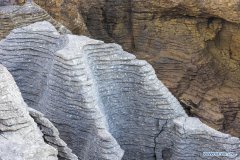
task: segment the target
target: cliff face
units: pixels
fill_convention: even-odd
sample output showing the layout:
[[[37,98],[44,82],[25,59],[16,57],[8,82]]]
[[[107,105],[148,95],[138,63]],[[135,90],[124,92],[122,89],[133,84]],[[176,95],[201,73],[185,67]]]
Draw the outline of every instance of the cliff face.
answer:
[[[118,44],[109,44],[83,36],[69,35],[62,35],[48,22],[44,21],[15,29],[4,39],[0,43],[0,63],[6,66],[13,76],[20,90],[25,101],[30,107],[38,110],[45,114],[46,118],[40,113],[30,108],[30,114],[41,130],[45,142],[58,150],[58,159],[78,159],[58,136],[60,136],[80,159],[91,160],[118,160],[122,159],[151,160],[171,160],[182,159],[186,160],[215,159],[240,159],[240,139],[217,131],[205,125],[196,118],[188,117],[181,105],[157,77],[151,65],[142,60],[137,60],[135,56],[126,52]],[[8,100],[24,103],[22,99],[14,99],[21,96],[18,90],[10,88],[5,90],[15,93],[8,97]],[[223,157],[211,157],[203,154],[205,152],[219,152],[226,153]],[[8,88],[7,79],[2,85],[0,78],[0,87]],[[9,118],[2,114],[0,123],[9,122],[1,119]],[[7,130],[3,130],[0,125],[1,132],[8,134]],[[21,109],[20,105],[13,105],[17,109]],[[4,102],[0,97],[0,106]],[[7,145],[3,144],[2,148],[6,149]],[[49,160],[50,158],[41,157],[45,160]],[[10,115],[16,113],[9,111]],[[10,84],[14,82],[12,77]],[[26,152],[27,156],[32,154]],[[28,132],[23,127],[23,131]],[[4,99],[5,91],[2,96]],[[59,132],[53,125],[58,128]]]
[[[216,0],[207,1],[173,0],[154,0],[150,1],[138,0],[94,0],[88,1],[82,0],[60,1],[52,0],[51,2],[44,0],[35,1],[44,8],[55,18],[63,23],[75,33],[80,34],[84,33],[75,28],[75,23],[78,27],[78,18],[67,18],[72,16],[79,17],[85,21],[86,27],[92,37],[103,40],[107,42],[116,42],[122,45],[124,49],[134,52],[139,58],[148,60],[152,64],[155,69],[159,79],[167,86],[182,103],[189,112],[189,114],[199,117],[205,123],[221,131],[229,133],[233,135],[240,136],[240,129],[238,125],[240,112],[240,86],[239,82],[240,78],[239,55],[240,47],[239,43],[240,37],[239,25],[240,1],[234,1],[226,0],[222,1]]]
[[[131,17],[133,41],[134,45],[132,48],[137,55],[141,58],[147,58],[153,65],[159,77],[182,102],[190,109],[190,113],[196,116],[209,125],[219,130],[239,136],[239,128],[234,121],[239,121],[237,115],[240,109],[239,102],[240,102],[239,91],[240,70],[239,63],[239,42],[240,34],[238,26],[240,13],[237,1],[210,1],[206,2],[198,1],[139,1],[132,1],[132,10]],[[115,28],[114,32],[118,35],[119,30]]]

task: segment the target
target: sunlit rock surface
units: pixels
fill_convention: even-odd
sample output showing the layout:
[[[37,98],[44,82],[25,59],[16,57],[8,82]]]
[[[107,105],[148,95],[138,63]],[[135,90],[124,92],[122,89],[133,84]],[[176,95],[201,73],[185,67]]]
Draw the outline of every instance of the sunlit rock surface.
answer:
[[[160,159],[169,159],[173,160],[180,159],[240,159],[240,139],[219,132],[203,124],[196,118],[188,117],[179,103],[164,85],[158,80],[152,67],[146,61],[138,60],[133,55],[126,52],[117,44],[109,44],[83,36],[67,35],[62,35],[47,21],[32,24],[26,27],[15,29],[5,39],[0,42],[0,63],[7,67],[14,77],[17,84],[20,89],[24,99],[29,106],[43,113],[58,129],[60,136],[80,159],[92,160],[107,159],[137,159],[151,160]],[[205,157],[202,152],[216,152],[233,153],[227,157]],[[41,126],[41,113],[35,113],[31,111],[32,118]],[[45,136],[43,136],[49,142],[57,138]]]

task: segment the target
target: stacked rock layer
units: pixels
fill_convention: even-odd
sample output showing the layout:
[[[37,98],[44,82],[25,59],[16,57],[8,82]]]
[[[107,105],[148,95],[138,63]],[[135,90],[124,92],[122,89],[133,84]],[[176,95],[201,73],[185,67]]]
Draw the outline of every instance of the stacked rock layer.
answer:
[[[43,113],[59,130],[60,136],[80,159],[92,160],[107,159],[111,160],[116,159],[144,159],[148,160],[163,159],[224,159],[240,159],[240,139],[219,132],[203,124],[196,118],[188,117],[179,103],[163,84],[158,80],[152,67],[146,61],[138,60],[133,55],[123,51],[119,45],[113,44],[108,44],[82,36],[62,35],[47,21],[37,23],[13,30],[5,39],[0,42],[0,61],[13,75],[26,103],[31,107]],[[232,153],[227,157],[205,157],[203,152],[217,152]],[[61,147],[64,143],[56,142],[55,136],[43,136],[49,144],[59,144],[59,155],[63,155]],[[45,122],[41,118],[41,114],[36,112],[30,112],[37,123]],[[42,132],[48,133],[48,130]]]
[[[148,60],[153,66],[158,77],[182,103],[191,115],[199,117],[203,122],[216,129],[236,136],[240,136],[240,129],[239,125],[240,117],[240,87],[239,46],[240,34],[239,27],[240,21],[239,16],[240,12],[239,8],[240,4],[240,0],[210,0],[206,1],[188,0],[153,0],[149,1],[143,0],[70,0],[66,1],[52,0],[35,0],[35,2],[44,8],[55,18],[70,29],[77,34],[84,34],[88,31],[95,39],[99,39],[109,42],[116,42],[122,45],[125,50],[133,52],[139,58]]]
[[[77,160],[77,158],[71,151],[67,146],[65,142],[60,139],[56,128],[54,128],[51,122],[46,119],[43,115],[39,115],[38,112],[31,109],[31,113],[38,116],[42,121],[37,121],[40,123],[36,123],[29,113],[28,108],[22,97],[20,92],[13,78],[6,68],[0,65],[0,132],[1,130],[0,139],[0,159],[5,160],[50,160],[65,159]],[[61,153],[61,147],[60,142],[65,145],[62,145],[64,155],[60,155]],[[55,143],[55,146],[51,145],[49,142]],[[45,137],[50,136],[50,141]],[[48,133],[44,131],[56,131]],[[39,128],[39,125],[44,126]],[[55,139],[51,138],[54,137]]]

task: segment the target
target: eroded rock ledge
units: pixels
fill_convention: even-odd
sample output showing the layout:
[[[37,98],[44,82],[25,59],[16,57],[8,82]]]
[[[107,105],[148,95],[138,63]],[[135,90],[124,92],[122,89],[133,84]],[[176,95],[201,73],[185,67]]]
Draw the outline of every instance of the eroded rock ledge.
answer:
[[[119,45],[113,44],[108,44],[82,36],[68,35],[60,35],[53,25],[46,21],[32,24],[26,27],[15,29],[0,43],[0,63],[7,67],[15,79],[25,101],[29,106],[43,113],[59,130],[60,136],[80,159],[92,160],[107,159],[144,159],[148,160],[165,159],[190,159],[215,159],[212,157],[204,157],[202,152],[233,152],[232,157],[220,157],[216,159],[240,159],[240,142],[238,138],[219,132],[203,124],[196,118],[188,117],[177,100],[157,78],[153,69],[146,61],[138,60],[133,55],[123,51]],[[35,121],[42,126],[41,113],[30,112]],[[47,136],[48,131],[43,130],[45,140],[51,144],[56,138]]]

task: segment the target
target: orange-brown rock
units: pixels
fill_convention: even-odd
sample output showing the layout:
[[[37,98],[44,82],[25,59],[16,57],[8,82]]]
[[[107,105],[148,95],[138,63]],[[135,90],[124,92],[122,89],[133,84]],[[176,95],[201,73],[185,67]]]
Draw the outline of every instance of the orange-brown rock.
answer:
[[[134,52],[139,58],[146,59],[153,65],[160,80],[162,80],[186,107],[190,114],[199,117],[202,121],[215,128],[224,132],[230,133],[236,136],[240,136],[240,129],[239,125],[240,119],[240,43],[240,32],[239,28],[240,20],[240,0],[153,0],[149,1],[143,0],[71,0],[67,1],[55,0],[36,0],[36,2],[44,8],[55,18],[65,25],[75,33],[80,34],[90,33],[95,38],[104,40],[108,42],[116,42],[122,45],[126,50]],[[82,24],[84,19],[86,26]]]
[[[60,0],[34,0],[34,2],[40,5],[43,9],[47,10],[50,15],[54,17],[54,19],[55,19],[62,24],[72,31],[74,34],[78,34],[89,35],[89,33],[86,26],[82,16],[78,9],[78,8],[80,4],[78,0],[66,0],[68,1]],[[26,0],[20,0],[23,1],[28,1]]]

